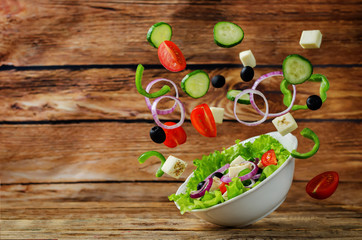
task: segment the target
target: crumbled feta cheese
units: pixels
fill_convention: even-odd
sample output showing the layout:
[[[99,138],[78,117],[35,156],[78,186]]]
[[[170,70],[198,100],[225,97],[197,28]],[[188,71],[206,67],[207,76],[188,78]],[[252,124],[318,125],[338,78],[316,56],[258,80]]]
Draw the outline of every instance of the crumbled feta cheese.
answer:
[[[240,156],[239,156],[233,160],[230,164],[231,167],[239,165],[243,162],[247,161],[246,160]]]
[[[239,55],[240,59],[244,66],[248,66],[252,67],[252,68],[256,66],[256,61],[254,56],[251,50],[245,50],[247,51],[240,52]]]
[[[213,115],[215,122],[215,123],[220,124],[224,123],[223,122],[224,112],[224,108],[216,107],[210,107],[210,109]]]
[[[316,48],[320,48],[320,47],[322,40],[322,35],[320,31],[321,30],[307,30],[302,32],[300,40],[300,44],[303,48],[308,49]]]
[[[172,177],[177,178],[179,178],[182,174],[186,168],[187,164],[187,163],[180,159],[170,155],[167,159],[163,165],[161,169],[163,171]]]
[[[272,122],[276,128],[279,133],[283,136],[293,131],[298,128],[298,126],[295,120],[291,114],[290,113],[286,113],[288,114],[283,115],[272,120]]]
[[[221,181],[218,177],[213,177],[213,182],[211,187],[209,191],[210,192],[217,190],[219,186],[222,182]]]
[[[252,170],[252,164],[249,162],[248,162],[232,167],[229,168],[229,177],[231,178],[238,177],[238,174],[243,170],[247,168],[250,168],[248,169]]]

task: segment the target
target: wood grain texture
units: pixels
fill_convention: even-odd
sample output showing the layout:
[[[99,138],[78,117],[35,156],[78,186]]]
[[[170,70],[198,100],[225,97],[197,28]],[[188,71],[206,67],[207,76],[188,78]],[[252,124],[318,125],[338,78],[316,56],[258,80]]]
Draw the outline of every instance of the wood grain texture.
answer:
[[[226,122],[218,127],[218,136],[211,140],[197,133],[189,121],[183,125],[188,137],[187,142],[173,149],[152,142],[149,137],[149,130],[154,125],[150,123],[123,123],[112,122],[108,123],[83,123],[50,125],[46,124],[35,125],[0,125],[0,151],[1,161],[0,176],[3,183],[54,182],[98,181],[175,180],[167,175],[158,180],[154,175],[160,164],[158,159],[150,159],[142,165],[138,163],[137,158],[146,151],[155,150],[160,152],[166,156],[173,155],[188,162],[189,166],[181,179],[185,179],[193,169],[191,161],[217,150],[233,145],[236,139],[244,140],[250,137],[276,130],[271,122],[266,123],[256,128],[246,126],[233,122]],[[362,125],[358,122],[315,122],[300,122],[295,134],[299,141],[298,151],[307,152],[312,148],[313,142],[300,136],[298,132],[307,127],[315,131],[320,138],[321,144],[319,151],[314,157],[306,160],[296,160],[295,180],[308,180],[319,173],[328,170],[334,170],[339,172],[341,181],[350,181],[357,182],[361,181],[360,169],[361,165],[360,151],[361,141],[360,135]]]
[[[238,53],[243,50],[252,49],[259,65],[281,64],[286,56],[293,53],[299,53],[310,59],[313,64],[361,64],[359,53],[361,38],[361,13],[359,1],[336,2],[328,4],[312,1],[292,1],[255,1],[251,4],[241,1],[231,3],[210,1],[198,3],[194,1],[69,1],[54,1],[38,0],[32,1],[18,0],[21,11],[8,11],[4,10],[0,12],[1,33],[0,52],[0,64],[10,64],[19,66],[40,65],[135,64],[139,63],[148,64],[158,63],[157,52],[146,42],[146,32],[155,22],[164,21],[170,23],[174,29],[173,40],[182,50],[189,64],[222,63],[240,63]],[[245,30],[245,38],[241,44],[231,49],[224,49],[216,46],[213,40],[212,30],[215,23],[222,20],[235,22]],[[323,34],[322,48],[318,50],[303,50],[299,45],[301,31],[318,28]]]
[[[15,237],[38,238],[88,238],[97,236],[100,238],[114,236],[125,238],[140,239],[145,234],[149,234],[153,232],[154,238],[170,239],[180,238],[217,239],[221,237],[225,239],[230,239],[250,237],[293,239],[323,236],[328,239],[357,238],[361,235],[361,223],[359,219],[361,215],[361,191],[356,191],[355,198],[351,195],[344,196],[343,192],[350,192],[361,188],[361,183],[342,183],[332,197],[322,202],[311,198],[304,192],[305,182],[294,182],[285,202],[273,213],[264,219],[246,228],[225,228],[213,225],[195,217],[191,214],[181,215],[173,203],[167,201],[164,196],[175,190],[179,183],[163,183],[158,185],[159,192],[154,187],[154,183],[125,183],[103,184],[75,184],[69,185],[47,184],[20,186],[22,185],[2,186],[8,188],[3,196],[5,210],[2,211],[2,236],[11,239]],[[134,195],[143,191],[148,188],[146,195],[142,196]],[[129,190],[129,194],[122,194]],[[53,216],[49,221],[48,216]],[[154,232],[156,227],[158,233]]]
[[[152,120],[152,116],[144,101],[144,97],[137,92],[134,81],[135,69],[131,68],[101,69],[60,69],[56,70],[0,71],[0,121],[45,121],[91,119],[126,119],[130,120],[143,119]],[[359,67],[345,68],[320,68],[316,67],[313,72],[326,75],[330,82],[330,89],[327,93],[328,98],[322,108],[317,111],[301,110],[292,112],[295,119],[362,119],[362,99],[360,79],[362,78],[362,73]],[[251,88],[254,81],[247,83],[240,80],[240,67],[229,68],[214,67],[209,69],[204,69],[211,77],[218,74],[226,76],[226,84],[223,88],[217,89],[211,86],[208,93],[203,98],[195,99],[188,96],[181,90],[180,83],[183,77],[192,70],[179,73],[171,73],[164,69],[145,69],[143,80],[144,87],[152,80],[158,78],[168,78],[175,82],[180,93],[180,98],[186,109],[186,116],[189,120],[189,114],[195,106],[202,103],[225,108],[225,119],[235,119],[233,113],[233,103],[226,98],[227,91],[231,89],[240,89]],[[258,86],[258,90],[262,91],[267,97],[270,107],[270,112],[280,112],[286,108],[282,102],[282,95],[279,89],[280,77],[266,80]],[[310,95],[319,94],[319,83],[306,83],[297,86],[297,98],[296,103],[304,105],[306,100]],[[256,120],[261,117],[249,106],[240,106],[239,117],[246,120]],[[278,68],[255,68],[255,80],[262,75],[272,71],[281,70]],[[165,119],[179,120],[179,109],[177,108],[174,114],[159,117]],[[155,85],[156,90],[161,85]],[[173,89],[170,94],[175,94]]]

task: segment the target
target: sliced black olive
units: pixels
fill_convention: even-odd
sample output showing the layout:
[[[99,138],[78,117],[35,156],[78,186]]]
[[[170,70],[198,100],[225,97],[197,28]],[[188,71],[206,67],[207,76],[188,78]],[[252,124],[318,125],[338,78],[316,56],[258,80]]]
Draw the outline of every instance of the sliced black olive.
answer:
[[[206,181],[200,181],[202,182],[198,183],[197,188],[197,190],[199,190],[204,186],[205,182]]]
[[[216,172],[212,174],[211,177],[212,179],[215,175],[215,177],[222,179],[220,178],[224,175],[220,172]]]
[[[157,126],[155,126],[151,128],[150,132],[150,136],[152,140],[156,143],[163,143],[166,139],[166,135],[164,131],[161,127]]]
[[[225,84],[225,80],[224,76],[221,75],[217,75],[213,77],[211,81],[211,82],[213,86],[213,87],[218,88],[220,88],[224,86]]]
[[[241,71],[240,75],[242,80],[246,82],[248,82],[252,80],[254,76],[254,71],[252,67],[248,66],[244,67]]]
[[[322,101],[320,97],[317,95],[313,95],[309,97],[308,98],[306,102],[307,106],[310,110],[315,110],[319,109],[322,105]]]

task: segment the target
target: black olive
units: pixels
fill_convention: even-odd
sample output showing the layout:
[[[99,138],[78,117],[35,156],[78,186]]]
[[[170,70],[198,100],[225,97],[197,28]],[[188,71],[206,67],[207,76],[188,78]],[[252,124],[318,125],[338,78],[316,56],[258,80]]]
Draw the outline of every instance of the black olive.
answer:
[[[166,139],[166,135],[164,131],[161,127],[157,126],[155,126],[151,128],[150,132],[150,136],[152,140],[156,143],[163,143]]]
[[[217,75],[213,77],[211,81],[211,82],[213,86],[213,87],[218,88],[220,88],[224,86],[225,84],[225,80],[224,76],[221,75]]]
[[[254,76],[254,71],[252,67],[248,66],[244,67],[241,71],[240,76],[243,81],[248,82],[252,80]]]
[[[205,182],[206,181],[200,181],[202,182],[198,183],[197,188],[197,190],[199,190],[204,186]]]
[[[320,97],[316,95],[313,95],[309,97],[308,98],[306,102],[307,106],[310,110],[315,110],[319,109],[322,105],[322,101]]]
[[[220,178],[224,175],[220,172],[216,172],[212,174],[211,177],[212,179],[215,175],[215,177],[222,179]]]

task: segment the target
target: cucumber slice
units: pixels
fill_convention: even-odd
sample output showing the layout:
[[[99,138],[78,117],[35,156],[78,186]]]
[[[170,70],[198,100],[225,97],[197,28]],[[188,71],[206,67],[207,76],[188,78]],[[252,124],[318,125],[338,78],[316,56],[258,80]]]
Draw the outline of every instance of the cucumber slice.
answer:
[[[243,91],[241,90],[229,90],[226,95],[227,99],[232,100],[230,101],[234,101],[236,96],[241,92]],[[250,98],[249,94],[245,94],[238,99],[238,103],[245,104],[251,104],[250,102]]]
[[[158,48],[161,43],[166,40],[171,40],[172,34],[172,27],[168,24],[163,22],[159,22],[155,24],[149,29],[149,30],[147,34],[147,40],[153,47]]]
[[[205,95],[209,89],[210,81],[208,74],[205,71],[201,70],[196,70],[186,75],[181,82],[181,87],[184,92],[188,95],[193,98],[199,98]]]
[[[285,80],[291,84],[300,84],[308,80],[311,76],[313,72],[313,67],[309,60],[297,54],[293,54],[288,56],[284,59],[282,69],[283,67],[283,73]]]
[[[235,24],[230,22],[219,22],[215,24],[213,32],[214,34],[214,40],[217,45],[221,47],[228,48],[232,47],[238,44],[242,41],[244,37],[244,33],[242,29],[242,28]]]

